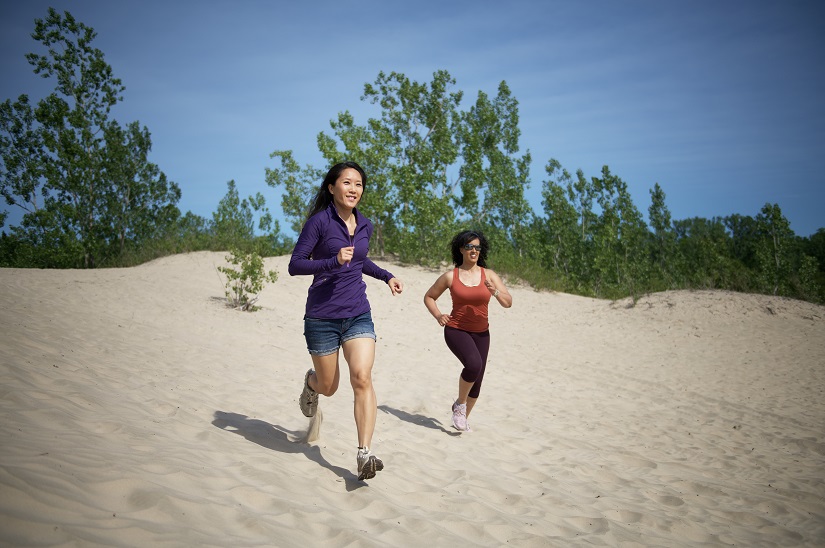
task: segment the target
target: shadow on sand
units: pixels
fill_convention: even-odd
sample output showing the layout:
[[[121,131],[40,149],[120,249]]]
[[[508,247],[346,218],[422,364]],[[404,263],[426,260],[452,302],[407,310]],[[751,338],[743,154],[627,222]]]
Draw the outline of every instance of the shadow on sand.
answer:
[[[240,414],[215,410],[212,424],[219,428],[242,436],[247,440],[267,449],[283,453],[296,454],[302,454],[308,459],[333,472],[345,481],[347,490],[351,491],[366,486],[365,482],[358,480],[356,475],[346,469],[331,464],[322,456],[320,448],[316,445],[311,445],[304,442],[305,432],[288,430],[278,425],[273,425],[258,419],[253,419]]]
[[[451,436],[460,436],[460,432],[454,432],[446,429],[437,419],[419,414],[412,414],[402,410],[397,409],[384,405],[378,405],[379,410],[392,415],[403,421],[420,426],[441,431]]]

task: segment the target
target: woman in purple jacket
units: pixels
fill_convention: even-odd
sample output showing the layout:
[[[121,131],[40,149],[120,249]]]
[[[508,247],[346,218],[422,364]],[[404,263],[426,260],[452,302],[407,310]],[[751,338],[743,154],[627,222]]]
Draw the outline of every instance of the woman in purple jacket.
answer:
[[[367,175],[356,162],[343,162],[332,167],[321,184],[292,254],[288,269],[290,275],[313,275],[313,281],[309,289],[304,320],[304,334],[314,367],[307,371],[299,402],[302,413],[309,418],[316,415],[319,395],[332,396],[339,387],[339,347],[348,365],[351,383],[354,393],[354,410],[358,439],[357,466],[359,480],[370,479],[383,468],[383,463],[369,449],[376,421],[377,405],[371,375],[374,362],[376,337],[362,273],[387,283],[394,296],[403,291],[403,283],[389,272],[380,268],[367,257],[373,224],[356,209],[367,183]]]

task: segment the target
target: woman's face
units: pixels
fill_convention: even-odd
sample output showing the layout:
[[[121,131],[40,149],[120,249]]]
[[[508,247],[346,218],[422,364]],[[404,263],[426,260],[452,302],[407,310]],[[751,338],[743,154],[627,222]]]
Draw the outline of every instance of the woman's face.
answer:
[[[356,169],[350,168],[346,168],[340,174],[334,185],[327,186],[333,197],[335,205],[339,208],[350,210],[356,207],[360,201],[363,191],[363,184],[361,175]]]
[[[464,264],[472,265],[477,263],[481,250],[480,240],[478,238],[474,238],[462,246],[460,250],[462,255]]]

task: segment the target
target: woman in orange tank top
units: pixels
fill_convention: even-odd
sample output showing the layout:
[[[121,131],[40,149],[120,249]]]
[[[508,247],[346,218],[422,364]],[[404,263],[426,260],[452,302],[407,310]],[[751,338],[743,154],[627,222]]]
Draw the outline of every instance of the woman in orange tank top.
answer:
[[[465,231],[456,235],[451,242],[452,257],[455,268],[441,275],[425,294],[424,303],[428,310],[444,329],[445,342],[462,364],[458,387],[458,397],[452,405],[452,423],[458,431],[471,431],[468,418],[479,396],[489,350],[490,338],[488,316],[488,305],[491,298],[495,298],[501,306],[508,308],[512,306],[512,297],[499,276],[486,267],[489,247],[485,237],[479,231]],[[448,315],[441,312],[436,301],[448,288],[452,299],[452,312]]]

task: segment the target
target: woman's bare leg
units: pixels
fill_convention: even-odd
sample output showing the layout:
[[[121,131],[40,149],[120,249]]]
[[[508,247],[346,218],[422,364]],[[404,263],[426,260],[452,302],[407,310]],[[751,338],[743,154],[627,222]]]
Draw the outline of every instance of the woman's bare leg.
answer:
[[[354,415],[356,423],[359,447],[370,447],[374,431],[377,412],[377,401],[373,386],[371,374],[375,357],[375,341],[368,337],[349,339],[343,343],[344,358],[348,364],[350,375],[350,382],[352,386],[354,395]]]
[[[469,398],[468,396],[467,400],[466,417],[470,418],[469,417],[469,416],[474,406],[477,401],[477,398]]]
[[[322,356],[311,355],[315,373],[309,376],[308,382],[309,386],[315,391],[328,397],[333,395],[338,390],[340,375],[338,364],[339,355],[337,351],[334,353]]]
[[[465,381],[459,374],[459,387],[457,403],[462,404],[468,404],[468,395],[474,383]],[[469,407],[468,410],[469,413]]]

